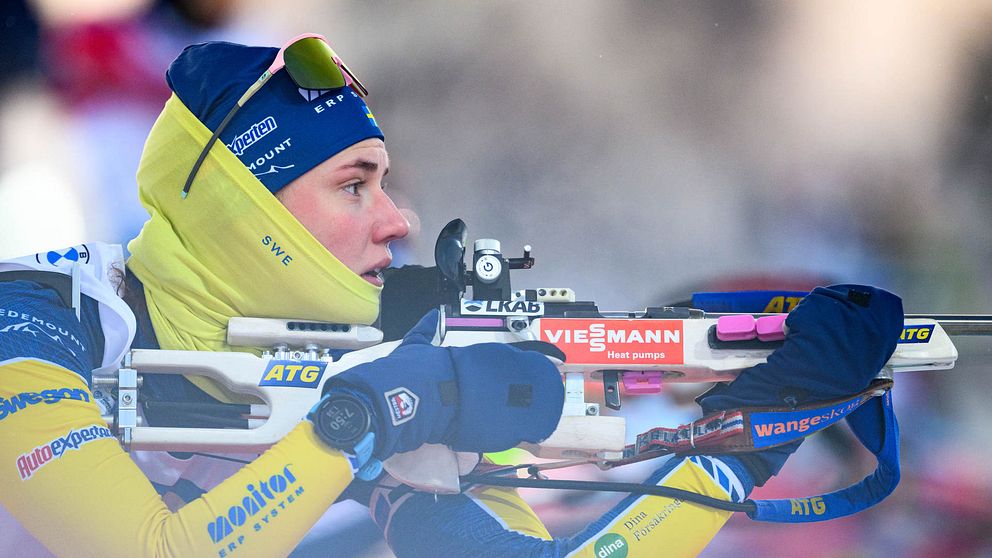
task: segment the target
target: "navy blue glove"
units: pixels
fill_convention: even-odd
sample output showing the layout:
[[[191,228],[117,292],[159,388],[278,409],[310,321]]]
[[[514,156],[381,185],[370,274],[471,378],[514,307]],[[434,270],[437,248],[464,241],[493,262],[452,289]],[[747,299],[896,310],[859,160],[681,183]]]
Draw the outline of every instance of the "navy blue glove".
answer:
[[[426,443],[446,444],[456,451],[475,452],[503,451],[525,441],[536,443],[550,436],[559,423],[564,399],[564,387],[558,370],[547,357],[538,352],[522,350],[506,344],[488,343],[462,347],[438,347],[431,344],[437,328],[439,313],[435,310],[426,315],[404,338],[400,346],[387,356],[352,368],[327,380],[324,390],[346,390],[359,395],[370,404],[376,426],[374,457],[383,460],[395,453],[411,451]]]
[[[789,330],[783,346],[770,355],[767,361],[744,371],[732,382],[715,386],[697,399],[705,414],[738,407],[795,406],[850,396],[865,389],[892,355],[902,331],[904,318],[901,300],[897,295],[873,287],[852,285],[838,285],[829,287],[817,287],[791,312],[785,322]],[[758,486],[780,470],[789,454],[797,449],[800,442],[755,453],[737,455],[754,475]]]

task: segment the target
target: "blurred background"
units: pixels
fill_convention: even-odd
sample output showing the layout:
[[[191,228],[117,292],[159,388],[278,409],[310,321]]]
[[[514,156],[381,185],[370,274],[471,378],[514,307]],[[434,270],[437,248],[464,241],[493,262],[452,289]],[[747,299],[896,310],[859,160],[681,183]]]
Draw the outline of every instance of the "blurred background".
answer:
[[[435,237],[445,223],[458,216],[468,223],[469,239],[497,237],[510,257],[532,244],[536,267],[515,276],[515,287],[568,287],[607,310],[633,310],[686,298],[695,289],[857,282],[875,284],[903,295],[907,312],[992,313],[992,1],[646,1],[358,2],[290,0],[4,0],[0,17],[0,259],[90,241],[127,242],[146,218],[137,202],[134,176],[145,136],[167,96],[164,69],[186,44],[215,39],[276,46],[304,30],[323,33],[371,89],[370,104],[386,134],[391,158],[390,187],[398,204],[411,210],[418,232],[396,246],[397,262],[431,264]],[[992,433],[985,426],[992,417],[992,342],[962,338],[959,365],[954,371],[899,376],[894,394],[903,433],[903,483],[885,503],[849,519],[803,526],[765,525],[735,516],[702,556],[911,557],[992,557]],[[811,439],[758,497],[804,496],[848,485],[873,470],[873,461],[840,429]],[[358,506],[339,505],[293,555],[390,556]],[[611,495],[530,491],[527,497],[555,535],[573,534],[619,500]],[[692,388],[678,387],[661,396],[626,399],[631,433],[696,417]],[[642,479],[654,465],[603,476],[594,469],[563,473],[573,478]]]

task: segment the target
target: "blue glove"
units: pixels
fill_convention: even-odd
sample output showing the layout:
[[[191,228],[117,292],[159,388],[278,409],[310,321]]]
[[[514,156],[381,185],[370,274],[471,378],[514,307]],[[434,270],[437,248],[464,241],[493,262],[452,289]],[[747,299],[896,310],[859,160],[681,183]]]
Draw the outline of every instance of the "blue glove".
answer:
[[[872,287],[852,285],[817,287],[786,318],[788,333],[783,346],[770,355],[767,361],[744,371],[732,382],[715,386],[697,399],[705,414],[738,407],[795,406],[850,396],[865,389],[892,355],[902,331],[904,318],[901,299],[892,293]],[[780,470],[786,459],[802,441],[756,453],[737,455],[753,475],[758,487]]]
[[[383,460],[395,453],[411,451],[426,443],[443,443],[457,451],[476,452],[502,451],[524,442],[540,442],[549,436],[557,426],[564,400],[564,387],[559,372],[549,359],[539,352],[522,350],[506,344],[488,343],[462,347],[438,347],[431,344],[440,314],[435,310],[426,315],[404,338],[400,346],[387,356],[352,368],[327,380],[324,391],[343,390],[358,395],[370,404],[376,427],[374,458]]]

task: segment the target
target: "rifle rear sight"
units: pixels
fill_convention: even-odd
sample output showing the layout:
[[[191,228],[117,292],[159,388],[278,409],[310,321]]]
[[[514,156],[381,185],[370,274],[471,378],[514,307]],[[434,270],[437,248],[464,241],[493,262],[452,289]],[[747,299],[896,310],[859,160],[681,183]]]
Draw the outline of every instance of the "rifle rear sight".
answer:
[[[531,268],[535,262],[529,245],[524,247],[523,257],[507,258],[502,255],[500,241],[493,239],[479,239],[474,242],[472,268],[465,265],[466,225],[461,219],[454,219],[441,230],[435,244],[435,266],[429,267],[407,265],[401,268],[389,268],[383,271],[384,284],[378,327],[383,331],[385,340],[398,339],[428,311],[443,305],[457,309],[468,288],[471,287],[471,299],[487,301],[510,301],[513,297],[509,270]]]

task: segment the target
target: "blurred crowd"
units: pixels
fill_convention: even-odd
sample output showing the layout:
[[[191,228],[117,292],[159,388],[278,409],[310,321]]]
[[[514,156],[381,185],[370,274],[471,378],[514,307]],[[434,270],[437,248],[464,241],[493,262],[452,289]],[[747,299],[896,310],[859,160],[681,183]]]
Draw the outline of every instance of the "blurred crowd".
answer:
[[[645,2],[635,1],[366,2],[302,0],[5,0],[0,12],[0,259],[87,241],[127,242],[145,220],[133,180],[145,136],[169,93],[163,72],[185,45],[211,39],[274,46],[303,31],[322,32],[371,90],[370,104],[387,137],[394,197],[417,221],[417,233],[397,246],[397,263],[431,263],[435,234],[455,216],[467,221],[470,239],[497,237],[510,257],[530,243],[538,265],[513,277],[517,287],[569,287],[608,310],[634,310],[686,298],[694,290],[712,287],[782,286],[836,282],[872,283],[902,295],[908,313],[992,313],[992,5],[992,1],[870,0]],[[902,427],[903,481],[895,494],[876,508],[844,520],[801,526],[760,524],[735,516],[703,556],[912,557],[992,556],[992,433],[983,427],[992,417],[992,343],[986,338],[960,339],[960,363],[953,371],[898,376],[894,396]],[[875,466],[849,433],[839,427],[809,440],[758,497],[805,496],[851,484]],[[294,554],[297,558],[335,552],[355,557],[390,555],[360,508],[342,504]],[[527,491],[527,497],[554,535],[568,535],[602,513],[620,497],[597,493]],[[626,399],[631,433],[696,417],[692,388],[679,386],[656,396]],[[585,467],[552,476],[632,481],[647,476],[642,467],[607,474]]]

